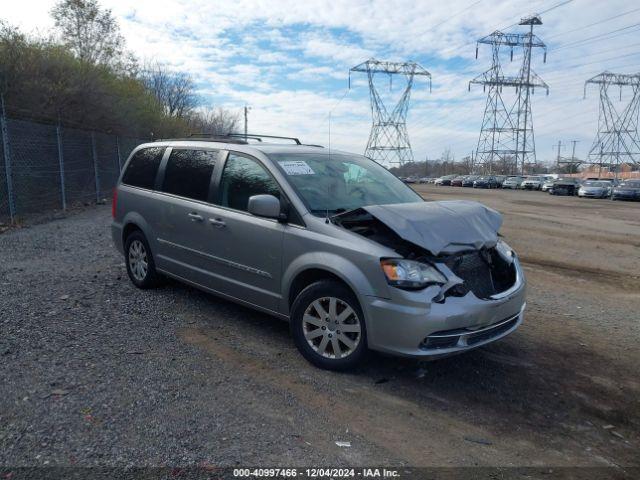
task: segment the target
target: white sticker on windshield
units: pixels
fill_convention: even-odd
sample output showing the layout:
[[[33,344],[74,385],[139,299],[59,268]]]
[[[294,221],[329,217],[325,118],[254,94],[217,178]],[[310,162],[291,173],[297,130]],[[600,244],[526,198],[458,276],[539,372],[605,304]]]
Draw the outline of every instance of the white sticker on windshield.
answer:
[[[280,161],[278,162],[284,170],[288,175],[314,175],[315,173],[309,165],[304,161],[299,160],[297,161]]]

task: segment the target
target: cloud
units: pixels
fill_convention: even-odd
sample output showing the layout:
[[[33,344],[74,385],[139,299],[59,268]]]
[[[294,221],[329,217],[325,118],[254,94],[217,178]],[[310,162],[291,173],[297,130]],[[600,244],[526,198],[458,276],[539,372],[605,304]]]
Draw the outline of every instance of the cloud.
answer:
[[[416,60],[434,75],[432,92],[421,78],[415,81],[407,125],[416,158],[436,157],[448,146],[458,158],[467,154],[476,146],[486,98],[480,86],[468,90],[468,82],[491,66],[491,51],[482,45],[475,60],[475,40],[496,30],[525,31],[516,25],[521,17],[533,11],[544,11],[559,2],[536,0],[417,2],[413,0],[276,1],[220,0],[213,2],[205,0],[101,0],[117,17],[130,49],[143,59],[154,59],[194,75],[201,95],[213,104],[236,110],[251,104],[250,129],[265,133],[300,135],[309,142],[327,143],[329,112],[332,122],[332,145],[361,153],[368,137],[370,125],[369,95],[366,75],[353,75],[351,90],[345,90],[349,68],[373,56],[387,60]],[[577,155],[585,156],[597,129],[597,92],[589,89],[586,101],[582,99],[584,80],[606,69],[621,71],[640,71],[637,34],[633,29],[607,34],[640,21],[640,10],[628,0],[576,0],[543,14],[543,25],[536,28],[536,34],[549,42],[548,62],[543,65],[541,55],[534,55],[533,68],[551,87],[549,98],[537,91],[532,102],[538,154],[542,159],[554,159],[552,147],[557,141],[579,140]],[[48,15],[54,0],[36,0],[28,2],[5,2],[0,17],[28,31],[45,31],[53,25]],[[380,75],[380,92],[392,108],[402,87],[402,77],[395,78],[393,90],[389,93],[387,79]],[[517,57],[511,65],[506,55],[503,62],[517,71]],[[511,100],[515,93],[505,90],[504,97]]]

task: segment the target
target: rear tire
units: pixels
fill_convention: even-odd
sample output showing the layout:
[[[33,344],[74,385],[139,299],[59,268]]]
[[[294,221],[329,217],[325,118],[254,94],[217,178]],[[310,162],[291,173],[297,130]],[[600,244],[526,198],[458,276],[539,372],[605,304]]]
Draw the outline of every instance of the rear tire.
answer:
[[[149,245],[143,233],[140,230],[132,232],[126,239],[125,244],[125,261],[128,275],[132,283],[137,287],[141,289],[148,289],[157,287],[162,283],[163,277],[156,271],[155,264]]]
[[[351,290],[342,283],[332,280],[321,280],[306,287],[296,298],[291,309],[290,327],[295,344],[304,358],[317,367],[329,370],[342,371],[354,368],[364,360],[368,354],[366,328],[363,312],[356,297]]]

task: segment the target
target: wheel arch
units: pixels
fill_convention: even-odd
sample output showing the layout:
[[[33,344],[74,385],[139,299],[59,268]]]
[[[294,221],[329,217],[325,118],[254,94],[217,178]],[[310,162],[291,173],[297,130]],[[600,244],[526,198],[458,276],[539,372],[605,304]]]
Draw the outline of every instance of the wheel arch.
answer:
[[[142,216],[135,212],[131,212],[124,217],[122,224],[123,225],[122,232],[122,243],[123,247],[126,243],[126,240],[129,235],[135,231],[141,231],[146,238],[152,247],[155,245],[151,245],[154,239],[150,234],[150,230],[148,225]]]
[[[298,295],[308,286],[322,280],[332,280],[342,284],[345,286],[357,296],[353,289],[344,279],[327,269],[312,267],[301,271],[292,279],[287,296],[287,306],[289,311]]]
[[[283,278],[283,292],[282,313],[289,315],[291,306],[299,293],[307,286],[321,279],[332,279],[345,285],[352,292],[363,308],[362,295],[374,295],[374,287],[363,271],[350,261],[341,256],[325,253],[321,254],[315,253],[308,253],[301,256],[294,261],[284,273]]]

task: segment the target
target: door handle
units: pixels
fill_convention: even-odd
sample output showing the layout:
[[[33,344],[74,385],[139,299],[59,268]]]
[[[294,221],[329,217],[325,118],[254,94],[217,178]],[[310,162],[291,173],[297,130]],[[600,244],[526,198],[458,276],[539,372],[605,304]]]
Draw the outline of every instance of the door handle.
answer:
[[[213,225],[219,228],[225,227],[226,225],[226,223],[221,219],[209,218],[209,222]]]
[[[189,218],[193,221],[197,221],[199,222],[203,221],[203,217],[200,215],[194,212],[190,212],[192,213],[188,213]]]

